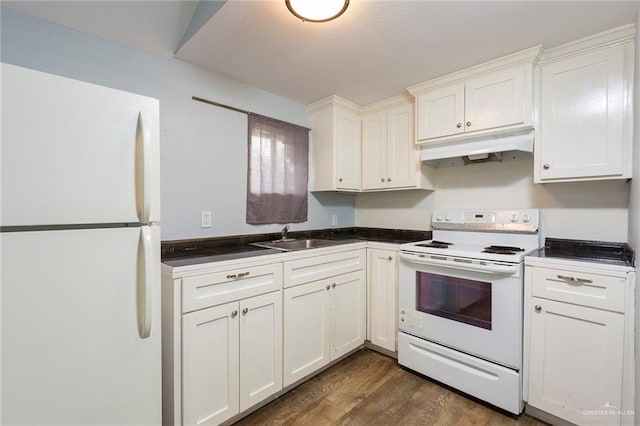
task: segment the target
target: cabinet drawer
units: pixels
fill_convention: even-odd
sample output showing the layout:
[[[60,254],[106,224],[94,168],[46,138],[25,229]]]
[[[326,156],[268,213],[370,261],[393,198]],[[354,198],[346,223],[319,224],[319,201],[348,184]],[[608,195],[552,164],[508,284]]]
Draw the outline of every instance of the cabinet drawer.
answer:
[[[282,267],[281,263],[267,265],[232,269],[219,272],[186,278],[182,279],[182,312],[188,312],[240,299],[263,294],[280,289],[282,285]]]
[[[532,295],[538,297],[618,312],[624,312],[626,282],[624,278],[580,272],[579,270],[557,269],[550,269],[533,267],[531,272],[532,284]]]
[[[284,262],[284,288],[289,287],[305,283],[327,278],[341,274],[363,269],[365,265],[365,249],[357,250],[313,257],[292,261]]]

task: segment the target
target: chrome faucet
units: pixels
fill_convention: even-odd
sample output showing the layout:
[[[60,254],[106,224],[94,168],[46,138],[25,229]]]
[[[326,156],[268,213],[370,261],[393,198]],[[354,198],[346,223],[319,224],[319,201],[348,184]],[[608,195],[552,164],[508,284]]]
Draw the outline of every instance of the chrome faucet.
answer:
[[[287,239],[287,235],[289,228],[289,224],[285,225],[281,231],[281,240],[285,240]]]

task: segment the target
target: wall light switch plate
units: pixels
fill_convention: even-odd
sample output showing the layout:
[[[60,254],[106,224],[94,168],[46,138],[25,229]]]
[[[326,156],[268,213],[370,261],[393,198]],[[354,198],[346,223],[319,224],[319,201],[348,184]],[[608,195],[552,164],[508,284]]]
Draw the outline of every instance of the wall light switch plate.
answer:
[[[337,215],[332,215],[332,225],[335,226],[338,224],[338,219]]]
[[[209,211],[202,211],[201,214],[201,228],[210,228],[211,226],[211,212]]]

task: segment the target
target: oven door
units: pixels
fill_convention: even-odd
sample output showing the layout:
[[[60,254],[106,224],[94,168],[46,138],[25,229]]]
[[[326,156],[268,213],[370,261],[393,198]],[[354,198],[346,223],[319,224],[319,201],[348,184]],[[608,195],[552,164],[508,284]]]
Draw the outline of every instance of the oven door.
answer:
[[[520,371],[522,362],[522,331],[523,303],[522,264],[517,264],[503,267],[471,268],[465,265],[425,264],[408,256],[401,256],[399,279],[399,327],[401,331]]]

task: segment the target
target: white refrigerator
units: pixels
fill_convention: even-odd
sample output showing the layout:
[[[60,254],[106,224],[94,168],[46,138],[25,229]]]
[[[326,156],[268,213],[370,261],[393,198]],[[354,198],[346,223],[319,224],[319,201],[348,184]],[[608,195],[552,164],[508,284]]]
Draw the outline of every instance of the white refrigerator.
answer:
[[[1,67],[0,214],[1,337],[0,358],[0,423],[4,425],[156,425],[161,423],[160,259],[159,196],[159,107],[158,100],[2,63]]]

